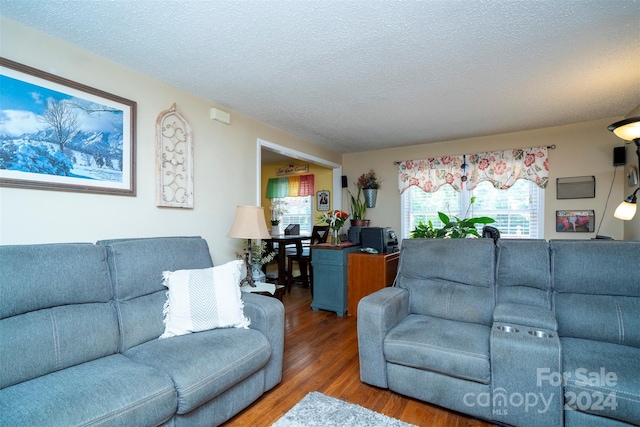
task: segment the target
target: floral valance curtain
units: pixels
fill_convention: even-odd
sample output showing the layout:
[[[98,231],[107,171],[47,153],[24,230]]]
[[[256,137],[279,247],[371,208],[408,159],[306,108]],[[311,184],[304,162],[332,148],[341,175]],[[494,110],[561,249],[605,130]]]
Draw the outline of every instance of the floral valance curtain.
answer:
[[[457,191],[474,189],[480,182],[487,181],[491,182],[496,189],[509,189],[517,179],[527,179],[533,181],[541,188],[545,188],[548,182],[548,162],[547,147],[534,147],[530,148],[452,156],[446,156],[421,160],[410,160],[399,162],[398,167],[399,173],[398,178],[399,192],[402,193],[408,188],[415,185],[427,192],[436,192],[443,184],[449,184]]]
[[[268,180],[266,193],[265,197],[269,199],[287,197],[302,197],[312,195],[314,194],[314,175],[309,175],[293,176],[289,177],[271,178]]]

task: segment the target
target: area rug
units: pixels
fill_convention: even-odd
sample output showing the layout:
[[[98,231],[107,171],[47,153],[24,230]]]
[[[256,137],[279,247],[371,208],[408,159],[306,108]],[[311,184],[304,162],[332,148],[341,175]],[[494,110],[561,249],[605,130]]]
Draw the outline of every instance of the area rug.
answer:
[[[357,405],[352,404],[330,397],[318,392],[311,392],[299,402],[271,427],[389,427],[417,427],[392,418],[388,417]]]

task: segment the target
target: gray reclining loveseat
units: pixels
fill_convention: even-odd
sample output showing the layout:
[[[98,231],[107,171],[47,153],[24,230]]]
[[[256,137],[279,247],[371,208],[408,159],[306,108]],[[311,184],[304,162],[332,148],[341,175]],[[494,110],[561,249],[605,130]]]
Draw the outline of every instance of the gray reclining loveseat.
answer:
[[[619,426],[640,424],[640,243],[591,241],[499,240],[496,246],[491,239],[414,239],[403,241],[396,286],[383,289],[362,299],[358,307],[358,335],[361,381],[499,424],[521,426]]]
[[[220,425],[281,381],[284,337],[284,308],[278,299],[243,293],[244,313],[251,321],[250,329],[234,328],[215,329],[158,340],[164,329],[163,312],[167,288],[163,286],[163,271],[210,268],[212,263],[206,241],[196,237],[106,240],[97,244],[83,243],[0,246],[0,426],[152,426],[165,425],[207,426]]]

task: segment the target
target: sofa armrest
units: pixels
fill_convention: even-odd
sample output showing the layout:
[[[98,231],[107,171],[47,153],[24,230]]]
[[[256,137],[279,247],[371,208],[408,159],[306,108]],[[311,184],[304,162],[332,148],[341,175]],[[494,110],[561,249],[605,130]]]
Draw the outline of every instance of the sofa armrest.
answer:
[[[501,424],[516,425],[520,427],[554,427],[563,425],[563,397],[561,374],[561,345],[557,332],[511,322],[507,324],[495,322],[492,328],[490,340],[492,385],[493,420]]]
[[[557,323],[554,315],[550,309],[543,307],[512,303],[507,303],[503,304],[499,304],[494,308],[493,319],[494,323],[499,323],[520,325],[545,330],[557,331]]]
[[[361,299],[358,305],[358,317],[357,326],[361,381],[379,387],[387,388],[387,370],[383,351],[384,339],[390,330],[409,314],[409,292],[405,289],[393,287],[389,287],[380,290]]]
[[[244,314],[251,319],[250,329],[255,329],[261,332],[267,337],[272,349],[271,357],[265,368],[265,391],[269,390],[280,382],[282,378],[284,343],[284,305],[276,298],[243,292],[242,297],[244,304]]]

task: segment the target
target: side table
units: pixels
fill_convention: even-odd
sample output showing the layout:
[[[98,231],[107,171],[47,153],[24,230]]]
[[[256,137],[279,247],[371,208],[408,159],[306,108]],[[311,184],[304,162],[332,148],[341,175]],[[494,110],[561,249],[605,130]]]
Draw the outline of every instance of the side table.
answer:
[[[241,292],[251,293],[273,297],[277,298],[282,303],[285,290],[285,285],[279,285],[268,283],[259,282],[255,282],[256,287],[252,287],[248,285],[241,286]]]
[[[348,262],[348,312],[350,315],[357,316],[357,307],[360,300],[365,296],[385,287],[392,285],[396,276],[400,252],[377,254],[371,254],[359,252],[349,253]]]

